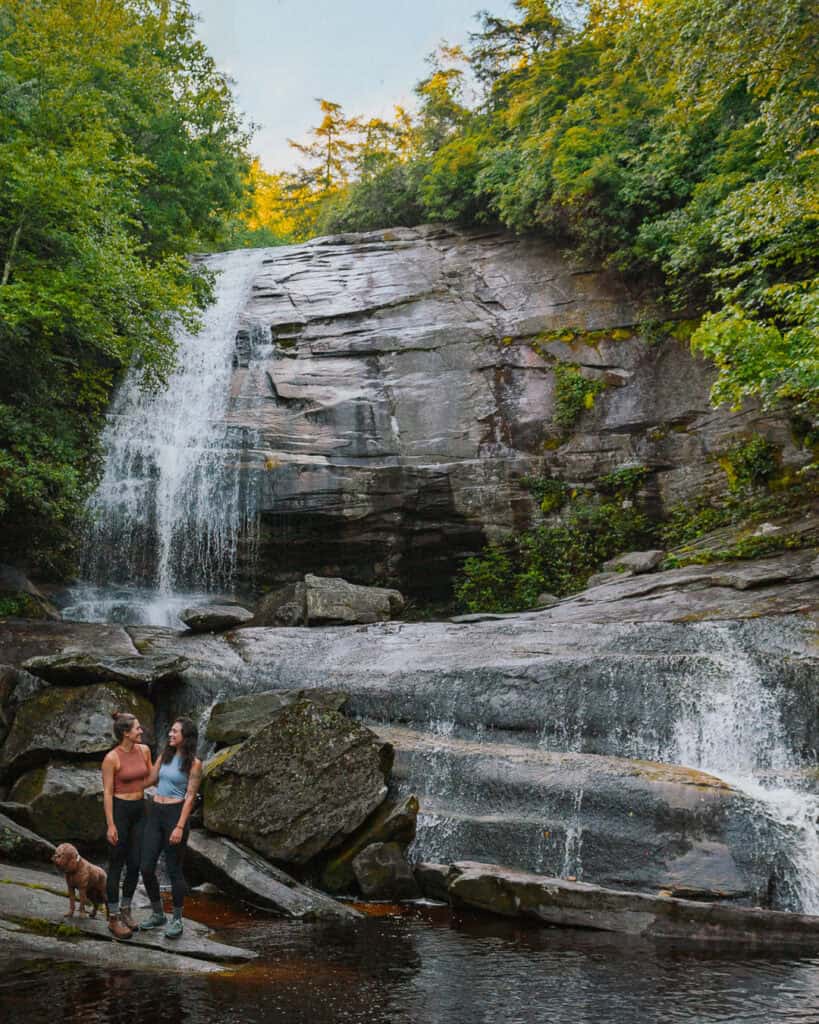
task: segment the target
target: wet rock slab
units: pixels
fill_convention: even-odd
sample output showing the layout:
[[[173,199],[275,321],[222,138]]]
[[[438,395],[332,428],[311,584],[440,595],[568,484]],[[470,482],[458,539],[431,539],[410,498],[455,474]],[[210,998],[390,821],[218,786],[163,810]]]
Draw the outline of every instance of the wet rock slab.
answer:
[[[470,862],[453,863],[448,889],[453,906],[488,912],[506,917],[534,920],[545,925],[588,929],[658,938],[735,942],[764,945],[800,944],[819,949],[819,917],[792,913],[741,908],[617,890],[512,870],[495,865]]]
[[[32,674],[57,686],[84,685],[95,683],[118,683],[127,687],[148,692],[158,685],[179,680],[180,675],[189,664],[183,657],[167,657],[160,655],[129,657],[101,657],[90,654],[70,652],[58,654],[34,657],[26,660],[22,667]]]
[[[193,830],[190,835],[186,857],[186,863],[195,875],[215,884],[223,891],[254,907],[294,920],[352,920],[362,916],[356,911],[315,890],[301,884],[250,850],[227,838],[210,834],[202,830]]]
[[[445,737],[394,727],[377,727],[378,734],[395,748],[393,779],[400,788],[412,786],[420,798],[417,846],[425,858],[448,863],[460,858],[481,861],[497,858],[511,868],[534,870],[547,874],[580,874],[596,883],[649,891],[681,889],[711,899],[744,899],[767,888],[771,863],[759,858],[754,843],[760,834],[759,809],[751,800],[719,779],[701,771],[647,761],[564,752],[558,753],[512,744]]]
[[[0,924],[5,923],[13,926],[5,934],[13,935],[32,930],[39,931],[40,946],[50,955],[65,956],[69,959],[88,959],[86,951],[80,952],[87,942],[95,947],[104,944],[117,954],[110,962],[121,968],[141,969],[145,967],[199,972],[214,969],[215,965],[241,963],[255,958],[255,952],[210,940],[208,928],[186,918],[184,935],[177,939],[167,939],[159,932],[137,932],[130,941],[115,944],[111,939],[102,910],[96,918],[65,917],[68,905],[62,876],[0,863]],[[56,931],[61,925],[81,933],[59,936]],[[93,949],[91,956],[93,962],[107,961]],[[70,941],[72,945],[71,953],[67,955],[65,946]]]

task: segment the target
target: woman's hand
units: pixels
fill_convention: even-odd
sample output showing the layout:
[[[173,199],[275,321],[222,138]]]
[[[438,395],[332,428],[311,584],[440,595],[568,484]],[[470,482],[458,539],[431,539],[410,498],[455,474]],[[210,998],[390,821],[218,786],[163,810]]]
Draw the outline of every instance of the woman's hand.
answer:
[[[171,845],[178,845],[182,840],[184,834],[184,830],[181,826],[177,825],[173,830],[170,836],[169,841]]]
[[[115,825],[112,824],[107,827],[107,839],[110,845],[115,845],[118,843],[118,831]]]

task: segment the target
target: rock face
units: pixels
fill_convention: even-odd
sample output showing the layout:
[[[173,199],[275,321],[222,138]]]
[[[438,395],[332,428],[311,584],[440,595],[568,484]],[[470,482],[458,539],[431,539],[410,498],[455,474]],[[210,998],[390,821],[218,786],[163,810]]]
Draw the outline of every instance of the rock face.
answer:
[[[68,763],[54,761],[25,773],[17,781],[11,791],[11,799],[28,807],[33,830],[54,843],[71,842],[77,845],[100,843],[104,840],[106,829],[103,807],[103,792],[100,765],[93,762]]]
[[[671,336],[650,345],[638,326],[646,319],[643,298],[594,265],[573,265],[548,243],[492,230],[469,231],[428,226],[330,238],[267,252],[253,283],[237,335],[228,427],[249,446],[235,455],[245,468],[243,484],[261,512],[257,579],[291,581],[306,571],[369,583],[388,582],[409,593],[434,594],[446,586],[462,557],[503,532],[529,524],[539,511],[520,478],[548,472],[582,488],[620,466],[640,464],[649,469],[648,489],[656,504],[667,506],[725,482],[715,458],[739,438],[759,432],[782,447],[786,463],[799,460],[787,424],[752,408],[742,413],[712,410],[708,397],[714,370]],[[571,364],[606,387],[569,433],[556,424],[555,364]]]
[[[206,767],[204,822],[209,830],[243,842],[270,860],[300,865],[324,851],[340,844],[382,802],[387,793],[385,781],[391,767],[392,750],[362,725],[304,700],[281,710],[274,719],[239,746],[230,747],[213,758]]]
[[[55,756],[86,757],[97,755],[101,758],[114,744],[112,733],[112,712],[127,711],[138,717],[145,730],[145,743],[152,743],[154,707],[144,698],[118,684],[48,688],[20,705],[16,713],[12,727],[0,754],[0,772],[17,771],[46,762]]]

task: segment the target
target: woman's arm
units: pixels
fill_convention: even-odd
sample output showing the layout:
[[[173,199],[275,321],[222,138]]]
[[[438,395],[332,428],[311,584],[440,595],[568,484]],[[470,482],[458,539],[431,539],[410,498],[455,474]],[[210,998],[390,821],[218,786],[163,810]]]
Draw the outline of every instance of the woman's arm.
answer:
[[[185,798],[179,820],[170,837],[170,844],[178,844],[182,840],[184,829],[192,812],[195,800],[201,782],[202,766],[200,759],[194,759],[191,769]]]
[[[152,765],[150,751],[149,747],[144,746],[143,750],[148,770],[148,775],[145,781],[145,788],[155,785],[158,780],[159,772],[161,764],[161,753],[157,755],[156,759]]]
[[[118,760],[115,753],[111,751],[105,757],[102,764],[103,792],[103,802],[107,828],[107,841],[114,846],[118,841],[118,833],[113,816],[113,795],[115,775],[118,765]]]

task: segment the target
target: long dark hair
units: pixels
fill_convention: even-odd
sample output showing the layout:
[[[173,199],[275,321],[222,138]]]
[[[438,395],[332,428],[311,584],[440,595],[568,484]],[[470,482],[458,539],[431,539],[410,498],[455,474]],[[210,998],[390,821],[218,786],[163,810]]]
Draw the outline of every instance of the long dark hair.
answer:
[[[175,748],[168,743],[162,755],[161,764],[169,764],[177,752],[180,754],[181,770],[184,774],[190,774],[197,751],[198,737],[198,727],[190,718],[181,717],[174,720],[174,724],[179,723],[182,733],[182,742],[179,748]]]

